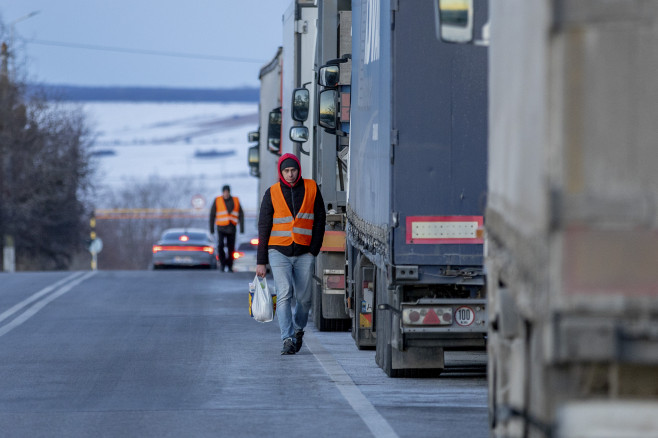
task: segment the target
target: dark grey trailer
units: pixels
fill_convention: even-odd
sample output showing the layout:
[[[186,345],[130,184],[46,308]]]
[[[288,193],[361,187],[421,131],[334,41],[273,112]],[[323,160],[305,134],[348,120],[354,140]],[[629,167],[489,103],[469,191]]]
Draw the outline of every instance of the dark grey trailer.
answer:
[[[360,1],[352,2],[352,69],[349,176],[347,207],[347,293],[355,311],[352,332],[359,347],[375,341],[377,363],[391,376],[407,375],[418,369],[442,369],[444,349],[484,348],[487,325],[486,298],[483,262],[483,229],[487,187],[487,45],[460,45],[443,41],[437,33],[438,9],[433,1]],[[487,19],[486,10],[481,8],[476,16],[470,11],[464,16],[470,26],[481,31]]]

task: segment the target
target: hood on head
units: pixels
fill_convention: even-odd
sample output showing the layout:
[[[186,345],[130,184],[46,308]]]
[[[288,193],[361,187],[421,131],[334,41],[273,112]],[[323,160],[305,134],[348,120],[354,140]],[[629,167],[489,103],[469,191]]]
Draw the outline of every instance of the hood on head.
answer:
[[[286,153],[279,158],[277,165],[278,173],[280,181],[287,185],[291,187],[297,184],[302,178],[302,173],[301,164],[299,160],[294,154]],[[286,182],[282,175],[281,170],[281,164],[287,159],[293,159],[297,163],[299,170],[298,178],[292,185]]]

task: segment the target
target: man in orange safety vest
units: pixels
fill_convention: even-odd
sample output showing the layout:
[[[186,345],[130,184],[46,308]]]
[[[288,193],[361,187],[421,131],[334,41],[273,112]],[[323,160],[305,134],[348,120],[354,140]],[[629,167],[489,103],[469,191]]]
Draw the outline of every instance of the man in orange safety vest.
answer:
[[[315,258],[319,253],[322,246],[326,221],[325,205],[316,181],[301,178],[301,166],[297,156],[285,153],[278,161],[279,181],[266,190],[261,203],[258,226],[259,234],[256,274],[261,278],[267,274],[266,264],[270,264],[277,295],[277,307],[276,311],[283,343],[282,355],[294,354],[300,350],[311,305],[313,276],[315,265]],[[296,302],[295,309],[291,305],[291,301],[294,296]]]
[[[233,272],[232,268],[233,264],[237,226],[238,222],[240,226],[240,232],[244,234],[244,214],[238,198],[230,196],[230,186],[226,185],[222,189],[222,196],[216,198],[211,208],[210,215],[210,231],[213,235],[216,225],[218,237],[218,255],[222,273],[226,268],[229,272]],[[227,252],[224,249],[226,246]]]

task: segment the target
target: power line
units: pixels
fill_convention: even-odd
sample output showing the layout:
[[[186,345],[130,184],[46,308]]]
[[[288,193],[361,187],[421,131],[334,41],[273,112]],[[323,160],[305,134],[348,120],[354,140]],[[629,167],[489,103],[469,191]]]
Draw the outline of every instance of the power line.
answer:
[[[140,49],[134,49],[118,47],[85,44],[64,42],[53,41],[34,39],[25,39],[26,43],[30,44],[61,47],[81,49],[101,51],[116,52],[160,56],[195,59],[202,59],[216,61],[233,62],[256,63],[262,64],[267,61],[257,59],[198,54],[175,52],[169,52]]]

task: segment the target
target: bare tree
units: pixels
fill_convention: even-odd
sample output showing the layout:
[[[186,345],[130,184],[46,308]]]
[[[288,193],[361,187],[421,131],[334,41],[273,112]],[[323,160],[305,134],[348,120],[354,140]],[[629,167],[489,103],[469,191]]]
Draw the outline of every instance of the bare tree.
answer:
[[[3,44],[0,71],[0,154],[2,161],[0,168],[0,236],[11,236],[16,249],[17,268],[25,270],[66,269],[75,253],[82,250],[87,227],[84,215],[86,194],[90,191],[90,170],[88,149],[91,139],[84,115],[81,110],[63,106],[39,96],[27,96],[24,85],[13,80],[8,68],[8,48]],[[6,239],[2,239],[0,245],[4,245]]]
[[[165,229],[175,227],[196,227],[207,228],[208,220],[205,210],[199,218],[179,213],[167,214],[174,209],[185,210],[189,209],[192,195],[201,191],[194,179],[183,177],[166,179],[158,176],[152,176],[145,180],[129,180],[120,190],[108,190],[101,196],[104,204],[113,209],[137,211],[136,215],[132,213],[117,219],[97,220],[97,234],[102,238],[104,250],[98,256],[98,264],[100,269],[145,269],[150,265],[153,245]],[[139,214],[139,211],[147,209],[151,211],[160,209],[160,215]]]

